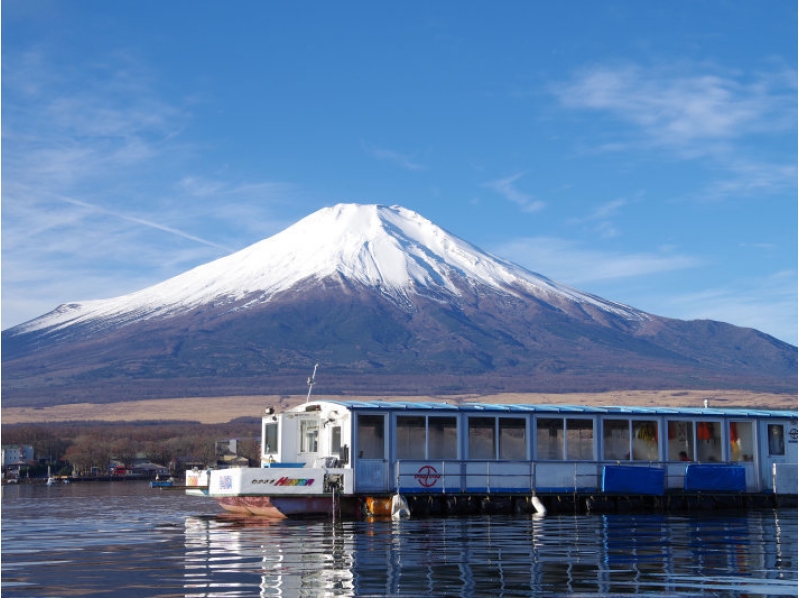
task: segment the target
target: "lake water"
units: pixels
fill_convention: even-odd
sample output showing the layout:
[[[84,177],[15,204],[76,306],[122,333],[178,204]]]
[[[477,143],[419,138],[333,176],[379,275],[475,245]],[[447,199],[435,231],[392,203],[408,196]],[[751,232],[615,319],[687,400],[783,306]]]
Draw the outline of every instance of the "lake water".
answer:
[[[695,516],[655,515],[503,516],[391,521],[273,521],[227,517],[212,500],[185,496],[181,490],[151,489],[143,482],[61,484],[53,487],[25,485],[2,488],[2,596],[66,596],[514,596],[561,595],[606,596],[633,594],[677,596],[796,596],[798,591],[798,510],[762,510],[749,513],[705,513]]]

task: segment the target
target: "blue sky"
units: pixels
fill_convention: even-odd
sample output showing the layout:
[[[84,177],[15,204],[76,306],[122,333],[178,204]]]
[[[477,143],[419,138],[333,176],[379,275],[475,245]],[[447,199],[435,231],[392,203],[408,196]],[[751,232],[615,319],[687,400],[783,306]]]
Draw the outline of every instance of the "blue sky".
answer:
[[[272,235],[318,209],[341,202],[400,204],[488,251],[564,283],[658,315],[684,319],[709,318],[758,329],[797,345],[797,25],[796,1],[552,2],[163,2],[4,0],[2,4],[2,329],[43,314],[62,303],[117,296],[149,286]]]

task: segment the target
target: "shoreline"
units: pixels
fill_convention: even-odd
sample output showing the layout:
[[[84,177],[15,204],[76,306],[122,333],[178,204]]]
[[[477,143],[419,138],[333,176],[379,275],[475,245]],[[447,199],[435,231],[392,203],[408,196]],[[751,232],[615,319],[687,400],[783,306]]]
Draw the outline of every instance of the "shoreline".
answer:
[[[43,407],[13,407],[0,409],[0,417],[3,424],[33,424],[89,421],[102,422],[181,421],[205,424],[227,423],[241,417],[261,417],[266,407],[271,406],[279,411],[306,401],[306,394],[289,396],[263,395],[158,399],[102,403],[80,403]],[[377,396],[347,397],[369,401],[374,400],[397,401],[444,401],[456,403],[552,404],[693,407],[703,407],[707,399],[710,407],[798,410],[798,395],[762,393],[749,391],[697,390],[622,390],[599,393],[509,393],[493,395],[416,396]],[[341,397],[318,394],[311,398],[336,400]]]

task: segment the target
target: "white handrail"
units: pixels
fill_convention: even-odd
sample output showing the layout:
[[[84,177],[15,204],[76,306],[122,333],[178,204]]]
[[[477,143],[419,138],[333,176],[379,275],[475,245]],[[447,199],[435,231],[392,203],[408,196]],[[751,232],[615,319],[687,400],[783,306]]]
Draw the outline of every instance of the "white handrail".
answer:
[[[624,463],[613,462],[559,461],[544,461],[447,460],[435,461],[414,459],[395,461],[394,486],[396,492],[410,487],[417,488],[422,491],[446,493],[448,488],[456,489],[462,493],[468,488],[468,478],[472,482],[469,487],[483,487],[488,494],[493,492],[492,480],[514,479],[527,478],[527,484],[515,484],[513,488],[525,493],[537,489],[537,481],[541,476],[539,469],[543,467],[572,467],[572,490],[576,492],[581,489],[600,488],[602,479],[603,467],[610,465],[629,465],[635,467],[663,469],[665,473],[665,487],[671,487],[669,481],[684,477],[674,472],[675,461],[644,461]],[[503,466],[528,464],[527,473],[503,471]],[[435,477],[430,485],[421,484],[420,480],[427,482]],[[484,473],[479,473],[481,465],[485,465]],[[477,467],[468,468],[470,464]]]

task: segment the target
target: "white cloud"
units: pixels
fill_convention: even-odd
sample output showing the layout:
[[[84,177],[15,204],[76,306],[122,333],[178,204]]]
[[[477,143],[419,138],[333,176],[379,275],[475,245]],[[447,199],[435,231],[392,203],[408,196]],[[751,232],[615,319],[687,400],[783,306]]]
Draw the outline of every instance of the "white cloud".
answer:
[[[798,173],[796,164],[774,164],[736,159],[729,162],[726,169],[727,176],[717,178],[708,184],[705,188],[698,192],[699,199],[712,200],[722,199],[733,196],[743,196],[748,197],[792,191],[796,190]]]
[[[797,74],[795,69],[751,74],[723,71],[710,65],[685,63],[670,66],[644,67],[632,64],[592,67],[576,73],[568,81],[551,86],[551,90],[564,107],[609,115],[616,122],[630,126],[614,126],[594,148],[599,151],[663,149],[682,159],[706,161],[714,170],[715,181],[697,195],[697,199],[721,199],[733,195],[748,195],[782,192],[796,185],[797,172],[795,155],[784,161],[782,156],[772,162],[756,156],[778,136],[795,138],[797,126]]]
[[[703,261],[694,257],[680,254],[616,253],[582,249],[577,242],[551,237],[533,237],[518,239],[493,247],[492,252],[532,270],[573,286],[583,285],[594,282],[645,276],[701,266]]]
[[[793,126],[796,122],[791,116],[796,99],[795,90],[787,87],[785,78],[759,77],[752,81],[740,76],[703,73],[689,76],[685,72],[701,68],[683,64],[671,68],[645,68],[635,65],[609,67],[601,66],[579,72],[570,82],[554,86],[553,90],[564,105],[571,108],[596,110],[612,113],[619,119],[635,125],[654,144],[681,147],[701,141],[707,142],[722,141]]]
[[[535,237],[512,241],[492,248],[493,253],[560,282],[585,290],[589,287],[607,299],[623,302],[653,314],[685,320],[708,319],[756,329],[797,346],[797,272],[790,270],[778,272],[758,278],[738,278],[727,284],[711,286],[692,292],[681,292],[667,281],[666,275],[709,265],[703,259],[666,250],[662,253],[617,253],[584,249],[576,242],[550,237]]]
[[[600,205],[587,217],[592,220],[605,220],[616,214],[618,211],[629,203],[629,201],[625,199],[620,198],[603,203]]]
[[[536,200],[533,195],[520,191],[516,185],[517,181],[524,176],[525,172],[520,172],[505,178],[487,182],[483,186],[499,194],[508,200],[516,204],[521,208],[523,212],[537,212],[543,209],[547,204],[540,200]]]
[[[225,182],[218,180],[212,180],[194,176],[187,176],[179,181],[178,188],[182,191],[192,196],[209,196],[217,194],[225,187]]]
[[[659,299],[663,312],[682,319],[711,319],[756,329],[797,346],[798,340],[797,315],[798,297],[798,280],[796,271],[783,271],[770,274],[762,278],[745,281],[735,286],[724,286],[708,288],[689,293],[664,295]]]
[[[107,215],[117,219],[154,229],[163,232],[205,245],[229,252],[233,250],[213,242],[169,226],[147,219],[93,205],[86,202],[69,198],[63,197],[59,200],[80,207],[97,214]]]
[[[170,142],[190,116],[184,108],[161,100],[154,90],[145,70],[129,57],[110,59],[105,63],[56,69],[41,56],[29,54],[25,58],[5,54],[3,69],[3,102],[4,114],[3,143],[13,151],[4,152],[4,166],[14,181],[38,186],[48,184],[59,190],[87,179],[110,178],[129,167],[170,154],[175,149]]]
[[[403,168],[410,171],[422,171],[427,170],[427,167],[417,161],[415,158],[390,149],[374,147],[362,141],[363,148],[377,159],[390,162]]]
[[[147,69],[128,56],[107,57],[105,63],[57,68],[36,52],[23,57],[3,54],[3,163],[2,226],[3,278],[2,325],[8,327],[37,316],[63,302],[115,296],[143,288],[275,233],[287,223],[270,221],[270,204],[292,200],[292,185],[259,181],[232,182],[223,178],[182,175],[189,160],[201,155],[201,149],[181,142],[180,133],[193,117],[183,106],[163,100]]]
[[[702,287],[698,290],[683,293],[670,280],[669,274],[706,266],[707,262],[702,258],[674,252],[669,247],[659,253],[629,253],[600,251],[585,249],[577,242],[551,237],[534,237],[514,240],[491,248],[493,253],[560,282],[599,294],[610,300],[622,302],[656,315],[686,320],[709,319],[757,329],[797,346],[797,319],[798,289],[797,272],[791,270],[776,272],[760,278],[732,279],[728,284]]]
[[[590,226],[592,230],[602,238],[608,239],[616,237],[620,234],[616,225],[614,224],[613,219],[623,208],[631,203],[629,199],[619,198],[601,204],[589,213],[584,216],[575,217],[570,220],[571,223],[586,224]]]

